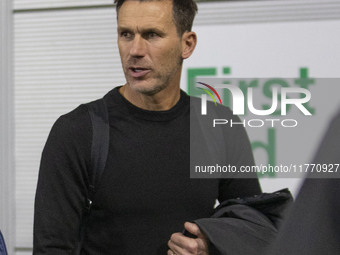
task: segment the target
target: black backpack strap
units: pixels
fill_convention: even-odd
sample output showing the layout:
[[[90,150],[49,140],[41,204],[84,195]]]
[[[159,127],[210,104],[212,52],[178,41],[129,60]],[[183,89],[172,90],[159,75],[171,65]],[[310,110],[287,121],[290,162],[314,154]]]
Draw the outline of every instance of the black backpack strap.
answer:
[[[91,119],[92,127],[93,131],[91,151],[91,168],[89,173],[89,189],[88,206],[91,206],[96,189],[96,185],[98,184],[104,170],[108,154],[109,146],[109,126],[108,113],[106,105],[104,99],[100,99],[87,104],[87,105]]]
[[[105,167],[108,154],[109,146],[109,127],[108,112],[106,104],[103,98],[86,104],[91,119],[92,129],[93,130],[92,134],[91,157],[91,166],[88,173],[89,179],[89,191],[85,203],[84,213],[80,228],[80,240],[76,248],[75,253],[77,255],[81,254],[81,250],[83,245],[84,239],[85,231],[93,200],[96,191],[101,177]]]

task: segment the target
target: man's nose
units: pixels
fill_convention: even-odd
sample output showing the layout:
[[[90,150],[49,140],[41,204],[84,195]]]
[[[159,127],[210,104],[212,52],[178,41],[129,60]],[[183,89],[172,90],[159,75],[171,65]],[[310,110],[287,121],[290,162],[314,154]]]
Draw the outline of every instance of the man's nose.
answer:
[[[145,55],[146,47],[144,39],[141,36],[137,35],[136,35],[133,40],[130,50],[130,55],[133,57],[143,57]]]

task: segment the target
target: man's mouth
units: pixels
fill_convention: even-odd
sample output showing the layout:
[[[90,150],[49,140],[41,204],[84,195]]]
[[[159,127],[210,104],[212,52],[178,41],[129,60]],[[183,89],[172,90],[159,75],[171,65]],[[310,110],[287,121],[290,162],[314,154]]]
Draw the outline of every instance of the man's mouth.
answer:
[[[150,69],[139,67],[131,67],[129,68],[130,74],[131,76],[135,78],[140,78],[147,74],[148,72],[149,74]]]
[[[147,69],[143,68],[132,68],[130,69],[134,72],[141,72]]]

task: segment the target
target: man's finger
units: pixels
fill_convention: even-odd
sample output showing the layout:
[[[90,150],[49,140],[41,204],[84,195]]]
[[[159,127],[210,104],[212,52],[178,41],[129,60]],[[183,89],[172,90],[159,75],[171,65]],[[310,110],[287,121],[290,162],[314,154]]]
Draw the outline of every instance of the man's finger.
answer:
[[[198,243],[195,239],[187,237],[180,233],[176,233],[172,235],[171,238],[168,243],[169,248],[177,254],[182,254],[183,250],[192,252],[197,251],[198,247]]]
[[[181,233],[175,233],[171,235],[170,241],[174,244],[180,247],[184,247],[189,243],[195,240],[191,240],[193,239],[185,236]]]
[[[168,243],[168,247],[171,249],[168,251],[168,255],[173,255],[173,253],[177,255],[184,254],[184,253],[185,248],[180,245],[183,245],[183,243],[180,237],[177,240],[176,235],[181,235],[180,233],[175,233],[177,234],[173,234],[172,237],[175,235],[175,241],[172,240],[174,239],[170,239]]]
[[[175,252],[170,249],[169,249],[167,253],[167,255],[172,255],[176,254],[177,255]]]

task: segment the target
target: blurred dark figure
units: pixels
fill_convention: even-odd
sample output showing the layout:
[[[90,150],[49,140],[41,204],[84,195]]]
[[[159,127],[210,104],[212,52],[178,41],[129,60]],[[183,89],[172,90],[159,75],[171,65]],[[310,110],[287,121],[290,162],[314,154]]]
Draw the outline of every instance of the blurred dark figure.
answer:
[[[333,173],[309,173],[309,177],[304,183],[294,205],[290,211],[288,216],[274,245],[268,254],[291,255],[318,255],[322,254],[333,255],[340,255],[340,202],[339,198],[340,190],[340,170],[338,166],[340,162],[340,110],[338,113],[331,123],[327,132],[318,150],[314,159],[314,163],[319,164],[326,164],[333,167]],[[319,178],[318,174],[323,176],[328,178]]]

